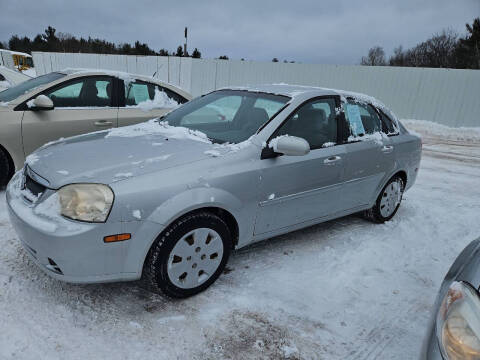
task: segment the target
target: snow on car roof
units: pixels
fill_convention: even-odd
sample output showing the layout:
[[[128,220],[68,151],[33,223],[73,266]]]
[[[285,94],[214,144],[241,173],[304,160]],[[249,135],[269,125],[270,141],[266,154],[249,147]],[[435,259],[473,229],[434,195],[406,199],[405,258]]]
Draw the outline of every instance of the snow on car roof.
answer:
[[[155,78],[151,76],[138,74],[129,73],[121,71],[104,69],[86,68],[67,68],[57,71],[66,75],[85,74],[97,74],[108,75],[116,77],[122,80],[128,84],[136,79],[148,81],[154,81],[154,82],[171,86],[173,88],[181,90],[186,93],[189,94],[186,90],[177,85]]]
[[[343,98],[353,98],[358,101],[362,102],[366,102],[380,108],[386,108],[386,106],[374,97],[361,93],[343,90],[320,87],[279,83],[277,84],[269,84],[249,86],[238,86],[221,88],[221,90],[241,90],[257,92],[262,92],[287,96],[293,98],[303,95],[317,96],[332,95],[339,95]]]

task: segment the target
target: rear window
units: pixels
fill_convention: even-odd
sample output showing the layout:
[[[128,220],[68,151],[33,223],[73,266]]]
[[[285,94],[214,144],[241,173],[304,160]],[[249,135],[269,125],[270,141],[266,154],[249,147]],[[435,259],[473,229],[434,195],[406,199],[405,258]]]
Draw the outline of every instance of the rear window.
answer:
[[[65,74],[55,72],[54,72],[34,78],[30,79],[8,89],[1,92],[0,95],[0,102],[7,102],[11,101],[28,92],[43,85],[47,84],[65,76]]]
[[[382,123],[382,131],[388,135],[393,135],[398,134],[398,130],[395,126],[393,121],[385,114],[381,111],[380,110],[380,115]]]

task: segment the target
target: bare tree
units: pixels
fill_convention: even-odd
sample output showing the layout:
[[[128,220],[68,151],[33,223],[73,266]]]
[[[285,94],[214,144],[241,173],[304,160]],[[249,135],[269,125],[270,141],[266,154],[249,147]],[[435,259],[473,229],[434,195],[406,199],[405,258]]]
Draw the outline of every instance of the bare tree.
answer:
[[[366,57],[362,57],[361,61],[361,65],[374,66],[382,66],[386,65],[385,54],[385,53],[382,47],[378,46],[375,46],[370,49],[369,48],[368,54]]]

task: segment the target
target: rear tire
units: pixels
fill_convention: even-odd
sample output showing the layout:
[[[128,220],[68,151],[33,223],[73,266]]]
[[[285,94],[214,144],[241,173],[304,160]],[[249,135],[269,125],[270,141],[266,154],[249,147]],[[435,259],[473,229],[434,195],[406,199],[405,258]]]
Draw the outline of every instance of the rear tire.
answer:
[[[364,217],[369,220],[376,223],[383,223],[393,218],[401,204],[404,188],[404,184],[403,179],[399,176],[395,176],[389,180],[389,181],[382,190],[379,195],[374,206],[364,212]]]
[[[0,188],[2,188],[7,185],[7,184],[11,177],[13,170],[8,156],[1,148],[0,151]]]
[[[162,293],[168,296],[178,298],[185,298],[196,294],[208,288],[220,275],[224,269],[228,260],[232,245],[232,239],[230,231],[226,223],[219,217],[211,213],[202,211],[185,216],[177,220],[164,231],[154,243],[149,251],[143,267],[142,279],[147,288],[153,292]]]

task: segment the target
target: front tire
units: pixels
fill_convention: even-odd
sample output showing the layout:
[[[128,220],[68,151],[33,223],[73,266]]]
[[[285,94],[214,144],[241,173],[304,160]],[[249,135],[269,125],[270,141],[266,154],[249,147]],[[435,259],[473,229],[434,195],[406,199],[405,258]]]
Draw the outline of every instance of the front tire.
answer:
[[[6,186],[12,175],[13,171],[12,167],[7,154],[1,149],[0,150],[0,188],[2,188]]]
[[[221,218],[214,214],[204,211],[184,216],[177,220],[164,231],[154,243],[149,251],[144,265],[142,277],[148,288],[155,292],[160,292],[170,297],[183,298],[194,295],[206,289],[218,278],[224,269],[228,260],[232,245],[232,238],[228,226]]]
[[[369,220],[378,223],[383,223],[393,218],[401,204],[404,188],[404,184],[403,179],[399,176],[394,176],[385,186],[378,197],[374,206],[364,212],[364,216]]]

